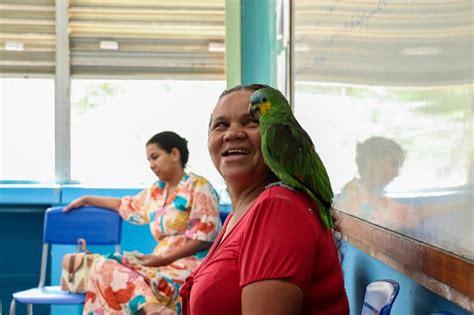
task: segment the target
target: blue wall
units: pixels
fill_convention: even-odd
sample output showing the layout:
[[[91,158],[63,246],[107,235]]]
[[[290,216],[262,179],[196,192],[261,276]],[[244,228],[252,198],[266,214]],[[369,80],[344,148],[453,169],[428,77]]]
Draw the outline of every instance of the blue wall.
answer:
[[[45,205],[0,205],[0,250],[1,254],[0,263],[0,300],[5,314],[10,306],[12,293],[37,286],[39,282],[39,273],[41,260],[42,246],[42,230]],[[40,306],[34,308],[34,314],[49,314],[49,306]],[[26,310],[25,306],[21,304],[17,306],[17,314],[26,314]]]
[[[345,284],[350,305],[351,315],[360,314],[365,294],[365,289],[368,284],[373,281],[383,279],[392,279],[396,281],[400,284],[400,291],[394,304],[392,310],[392,314],[397,315],[422,315],[437,311],[449,311],[456,315],[469,315],[470,313],[423,287],[404,275],[376,260],[348,243],[344,243],[342,249],[344,256],[343,265]]]

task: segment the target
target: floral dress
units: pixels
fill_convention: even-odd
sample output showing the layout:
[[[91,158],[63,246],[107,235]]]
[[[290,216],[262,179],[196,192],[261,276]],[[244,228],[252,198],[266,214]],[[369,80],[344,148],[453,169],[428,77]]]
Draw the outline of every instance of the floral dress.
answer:
[[[134,197],[128,196],[122,199],[119,212],[124,219],[134,224],[149,224],[151,232],[158,243],[153,252],[154,255],[165,255],[179,248],[191,239],[209,242],[213,242],[221,228],[217,194],[208,181],[204,178],[191,173],[184,176],[174,191],[169,196],[167,184],[162,181],[158,181],[150,188],[142,191]],[[162,308],[161,314],[180,314],[179,289],[189,275],[202,261],[207,251],[179,259],[168,265],[159,267],[146,267],[137,263],[138,258],[132,253],[127,253],[123,255],[111,254],[98,260],[94,265],[88,283],[88,289],[84,306],[83,314],[133,314],[146,304],[160,304]]]
[[[342,189],[340,194],[334,203],[335,208],[376,224],[386,227],[398,230],[402,230],[408,228],[414,228],[419,222],[416,208],[410,205],[402,204],[392,198],[383,195],[383,192],[376,194],[371,194],[361,183],[359,179],[355,178],[347,183]]]

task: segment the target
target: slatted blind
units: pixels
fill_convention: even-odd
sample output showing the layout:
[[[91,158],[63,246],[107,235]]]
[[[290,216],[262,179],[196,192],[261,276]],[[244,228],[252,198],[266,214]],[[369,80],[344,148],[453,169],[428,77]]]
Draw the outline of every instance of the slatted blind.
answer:
[[[465,84],[473,84],[473,25],[474,17],[472,0],[365,0],[358,1],[348,0],[328,0],[324,1],[296,0],[295,10],[296,58],[296,81],[307,81],[397,86],[423,86]]]
[[[77,77],[163,78],[210,79],[225,79],[224,45],[225,29],[225,0],[203,0],[199,1],[183,0],[69,0],[69,35],[71,63],[71,75]],[[39,0],[3,1],[0,10],[2,26],[1,37],[3,49],[5,40],[9,38],[25,43],[24,51],[14,52],[2,50],[1,73],[11,73],[28,74],[45,73],[54,74],[55,25],[54,10],[54,1]],[[35,46],[28,44],[24,39],[30,40]]]
[[[55,70],[55,5],[54,0],[23,0],[19,1],[11,0],[0,0],[0,75],[53,75]]]

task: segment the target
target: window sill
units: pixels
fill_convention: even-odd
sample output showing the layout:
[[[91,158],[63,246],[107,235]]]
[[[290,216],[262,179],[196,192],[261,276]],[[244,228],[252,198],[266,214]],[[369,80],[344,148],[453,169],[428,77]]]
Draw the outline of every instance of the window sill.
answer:
[[[36,183],[32,184],[18,183],[4,183],[0,182],[0,204],[56,204],[60,203],[61,193],[61,186],[58,184],[44,184]]]
[[[115,187],[81,184],[76,184],[72,185],[68,184],[63,185],[50,183],[27,182],[21,181],[16,182],[12,181],[0,181],[0,204],[16,205],[21,204],[25,205],[38,204],[45,204],[50,205],[65,204],[70,202],[76,198],[86,194],[91,195],[109,196],[116,197],[121,197],[125,195],[133,195],[146,187],[145,185],[135,185]]]
[[[122,197],[128,195],[135,195],[141,190],[149,186],[141,186],[119,187],[115,187],[93,186],[81,184],[79,185],[62,185],[61,190],[61,203],[66,204],[81,196],[86,195],[95,195],[111,197]]]
[[[473,262],[403,235],[381,227],[337,210],[337,214],[344,239],[367,254],[411,278],[421,285],[467,310],[474,311],[474,274],[474,267]]]

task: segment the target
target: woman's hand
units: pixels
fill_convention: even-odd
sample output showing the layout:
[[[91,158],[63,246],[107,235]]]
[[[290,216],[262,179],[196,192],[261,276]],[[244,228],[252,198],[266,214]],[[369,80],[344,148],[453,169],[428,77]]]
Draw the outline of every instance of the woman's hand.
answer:
[[[85,206],[89,205],[88,204],[86,200],[87,197],[85,195],[74,200],[67,206],[62,210],[65,212],[67,212],[73,209]]]
[[[201,251],[210,247],[212,244],[211,242],[207,242],[196,240],[187,239],[186,243],[180,248],[170,252],[166,256],[152,255],[137,255],[137,258],[141,260],[140,264],[144,266],[153,267],[158,267],[168,265],[181,258],[193,255],[197,252]]]
[[[121,199],[114,197],[105,197],[86,195],[88,196],[83,196],[76,199],[72,201],[69,205],[65,207],[63,211],[67,212],[73,209],[85,206],[92,206],[106,208],[111,209],[118,212],[121,203]]]
[[[137,257],[141,260],[140,264],[144,266],[151,267],[158,267],[166,265],[172,262],[164,256],[152,255],[137,255]]]

